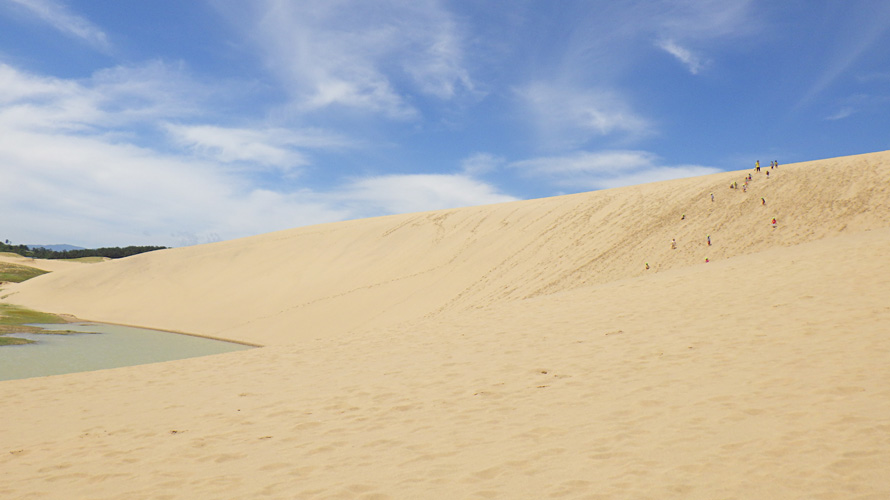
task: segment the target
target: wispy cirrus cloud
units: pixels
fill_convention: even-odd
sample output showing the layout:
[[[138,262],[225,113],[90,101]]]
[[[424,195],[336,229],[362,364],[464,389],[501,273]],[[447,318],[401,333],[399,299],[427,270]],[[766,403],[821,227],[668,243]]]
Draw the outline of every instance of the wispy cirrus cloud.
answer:
[[[65,35],[82,41],[103,52],[109,52],[112,48],[109,40],[105,32],[88,20],[70,11],[66,5],[54,0],[8,0],[21,7],[33,16],[46,23]]]
[[[535,178],[559,187],[581,190],[590,189],[604,189],[715,173],[722,170],[716,168],[697,165],[663,165],[657,155],[646,151],[624,150],[609,150],[596,152],[580,151],[565,155],[533,158],[514,162],[509,165],[525,176]]]
[[[655,46],[677,59],[693,74],[697,74],[709,64],[709,58],[705,55],[715,42],[753,36],[765,27],[754,16],[753,2],[749,0],[730,2],[715,0],[706,0],[693,2],[672,0],[656,3],[656,15],[652,16],[652,30],[656,36]]]
[[[651,4],[641,4],[644,9],[653,11],[650,18],[655,30],[664,37],[681,40],[709,40],[751,35],[764,28],[755,22],[755,2],[751,0],[741,0],[730,2],[719,0],[661,0]]]
[[[461,169],[464,174],[472,176],[483,175],[494,171],[506,164],[506,160],[502,157],[488,153],[475,153],[461,161]]]
[[[654,47],[681,62],[692,74],[698,74],[711,65],[711,49],[725,41],[753,35],[763,28],[752,21],[753,1],[726,2],[718,0],[655,0],[648,2],[634,2],[591,9],[584,3],[570,3],[545,22],[567,22],[563,17],[572,16],[572,24],[583,23],[584,29],[568,30],[557,39],[558,45],[547,52],[548,58],[535,58],[536,47],[529,47],[530,70],[525,82],[514,87],[521,110],[527,112],[527,122],[535,124],[540,142],[549,150],[569,151],[590,146],[591,141],[626,144],[637,142],[657,131],[656,123],[628,90],[623,90],[629,75]]]
[[[798,102],[798,107],[805,105],[832,85],[873,48],[882,46],[886,47],[890,30],[890,2],[867,2],[863,5],[856,5],[857,1],[846,9],[847,15],[840,18],[842,22],[835,25],[832,31],[835,37],[823,64],[819,65],[823,70]]]
[[[126,128],[117,128],[141,122],[151,122],[161,117],[168,119],[191,116],[200,113],[208,92],[205,86],[192,80],[177,68],[156,61],[137,66],[121,66],[98,71],[87,79],[64,79],[34,75],[0,63],[0,122],[21,129],[78,131],[82,133],[105,133],[114,128],[119,132]]]
[[[833,113],[825,117],[825,120],[831,121],[840,120],[849,117],[855,113],[855,109],[849,106],[845,106]]]
[[[855,115],[861,115],[872,114],[877,115],[881,114],[883,109],[890,103],[890,95],[884,95],[879,92],[875,93],[868,93],[862,92],[849,95],[832,104],[833,112],[826,111],[825,120],[832,121],[845,119]]]
[[[680,45],[673,40],[666,39],[658,41],[657,46],[677,59],[686,66],[690,73],[694,74],[698,74],[704,66],[704,62],[701,57],[690,50]]]
[[[619,151],[593,152],[579,151],[572,154],[556,156],[540,157],[511,163],[510,166],[531,175],[556,178],[587,174],[607,174],[652,166],[657,159],[656,155],[643,151]]]
[[[409,119],[418,116],[418,111],[410,96],[415,95],[449,100],[462,92],[474,92],[474,85],[463,63],[463,49],[461,35],[449,12],[433,1],[404,2],[392,1],[377,2],[309,0],[297,1],[265,0],[251,3],[249,7],[239,2],[218,2],[217,6],[234,20],[234,24],[244,31],[268,63],[269,70],[278,76],[290,91],[298,109],[309,111],[338,106],[372,112],[398,119]]]
[[[223,127],[214,125],[185,125],[168,123],[163,126],[173,142],[194,152],[204,158],[227,164],[245,164],[275,168],[285,172],[291,172],[299,167],[308,165],[310,161],[303,151],[307,149],[339,149],[355,147],[350,141],[336,134],[318,129],[294,130],[274,127],[258,128]]]
[[[500,192],[494,187],[464,174],[414,174],[410,175],[384,175],[353,180],[332,194],[340,198],[347,204],[360,203],[362,211],[382,212],[391,214],[413,212],[514,201],[518,199]]]
[[[584,143],[592,138],[617,134],[640,135],[648,131],[651,127],[650,122],[632,110],[626,99],[617,91],[613,90],[584,88],[542,81],[536,82],[516,90],[516,95],[530,113],[530,123],[535,124],[543,141],[552,147],[559,149],[572,148]]]

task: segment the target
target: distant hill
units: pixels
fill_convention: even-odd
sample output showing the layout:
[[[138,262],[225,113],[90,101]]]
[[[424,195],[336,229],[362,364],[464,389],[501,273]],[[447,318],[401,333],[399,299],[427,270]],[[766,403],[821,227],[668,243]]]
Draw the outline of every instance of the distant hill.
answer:
[[[55,244],[51,245],[25,245],[31,249],[36,249],[41,248],[49,250],[61,252],[62,251],[81,250],[85,250],[85,248],[66,244]]]

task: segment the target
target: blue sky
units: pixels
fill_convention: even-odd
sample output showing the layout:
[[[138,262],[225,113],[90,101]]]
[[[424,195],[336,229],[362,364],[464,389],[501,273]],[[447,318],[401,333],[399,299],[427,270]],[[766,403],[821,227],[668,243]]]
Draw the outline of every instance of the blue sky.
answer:
[[[890,149],[890,2],[879,0],[823,1],[788,0],[514,1],[174,0],[0,0],[0,238],[27,244],[67,243],[87,247],[153,244],[179,246],[223,240],[316,223],[558,195],[752,167],[755,160],[787,163]]]

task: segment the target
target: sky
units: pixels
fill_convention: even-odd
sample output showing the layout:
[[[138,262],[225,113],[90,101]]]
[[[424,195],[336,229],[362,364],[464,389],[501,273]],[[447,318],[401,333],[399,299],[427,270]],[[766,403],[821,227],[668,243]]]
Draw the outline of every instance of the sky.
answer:
[[[0,0],[0,239],[15,244],[71,244],[84,247],[141,245],[190,246],[332,221],[531,199],[749,168],[757,161],[787,163],[890,150],[890,3],[885,0],[625,0],[455,0],[140,0]]]

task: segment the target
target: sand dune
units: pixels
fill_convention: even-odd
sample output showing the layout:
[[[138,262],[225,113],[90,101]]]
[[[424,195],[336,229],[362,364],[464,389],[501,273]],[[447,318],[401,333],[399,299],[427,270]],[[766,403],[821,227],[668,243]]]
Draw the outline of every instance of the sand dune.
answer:
[[[151,365],[0,383],[5,420],[0,433],[0,498],[24,498],[886,498],[890,497],[890,222],[890,152],[780,166],[767,177],[749,170],[555,198],[320,225],[215,244],[163,251],[51,273],[3,290],[4,301],[91,319],[178,330],[263,344],[262,349]],[[754,177],[747,192],[727,188],[750,172]]]
[[[49,275],[18,286],[10,300],[42,309],[69,313],[80,317],[163,328],[269,344],[299,342],[312,335],[338,335],[360,326],[383,326],[439,313],[522,299],[643,275],[648,261],[650,273],[712,261],[871,228],[890,227],[890,172],[887,152],[779,167],[767,181],[765,171],[755,175],[747,193],[727,188],[751,170],[555,198],[320,225],[209,245],[167,250]],[[774,230],[769,221],[776,216],[780,227]],[[669,249],[672,237],[678,241],[678,250]]]

